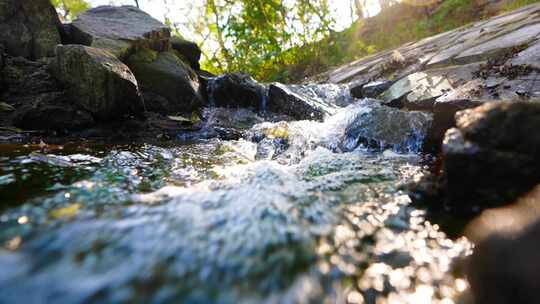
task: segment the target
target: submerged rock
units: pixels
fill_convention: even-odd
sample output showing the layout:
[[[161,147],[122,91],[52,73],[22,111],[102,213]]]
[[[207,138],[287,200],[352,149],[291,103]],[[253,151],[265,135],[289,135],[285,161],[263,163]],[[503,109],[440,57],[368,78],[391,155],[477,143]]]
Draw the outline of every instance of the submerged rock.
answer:
[[[54,49],[56,45],[60,43],[60,35],[59,31],[60,23],[56,12],[49,0],[5,0],[0,3],[0,44],[5,44],[7,53],[14,56],[22,56],[31,59],[38,59],[44,57],[50,57],[54,56]]]
[[[346,151],[351,151],[360,144],[382,150],[389,149],[400,152],[416,152],[420,151],[432,122],[432,114],[414,111],[407,112],[380,105],[371,105],[366,108],[370,110],[359,111],[349,123],[345,131],[345,136],[340,145],[341,150]]]
[[[100,120],[109,120],[130,113],[136,114],[143,112],[144,104],[138,89],[137,81],[128,67],[107,51],[80,45],[59,45],[56,49],[57,56],[55,62],[54,73],[67,88],[72,101],[93,115]]]
[[[446,194],[448,202],[454,206],[465,209],[496,206],[511,201],[540,182],[540,162],[538,158],[540,151],[540,137],[530,130],[536,130],[540,128],[540,104],[535,102],[517,102],[513,103],[489,103],[474,109],[462,111],[457,114],[457,128],[449,130],[446,135],[443,145],[444,169]]]
[[[247,133],[246,138],[258,143],[258,148],[264,150],[266,155],[272,155],[273,159],[277,159],[284,163],[295,163],[303,157],[306,150],[322,147],[337,152],[349,152],[360,148],[375,151],[383,151],[387,149],[402,153],[419,152],[426,137],[432,119],[429,113],[401,111],[397,109],[384,106],[372,100],[363,100],[341,109],[334,115],[329,117],[322,122],[309,120],[288,122],[270,123],[264,123],[257,125]]]
[[[258,110],[265,110],[265,102],[267,98],[266,93],[266,88],[257,82],[249,75],[242,73],[232,73],[209,79],[207,86],[208,98],[211,105],[222,107],[249,107]]]
[[[130,6],[101,6],[89,10],[81,14],[72,23],[71,29],[72,39],[75,43],[90,46],[107,50],[121,59],[124,59],[132,50],[136,49],[145,48],[157,51],[165,51],[169,49],[170,45],[170,29],[162,23],[136,7]]]
[[[166,103],[160,102],[160,106],[149,105],[149,109],[157,108],[162,112],[168,113],[187,112],[197,108],[202,104],[202,98],[199,92],[199,86],[198,77],[192,69],[172,52],[163,52],[159,53],[148,49],[142,49],[130,56],[126,63],[134,74],[141,89],[146,94],[156,94],[166,99]]]

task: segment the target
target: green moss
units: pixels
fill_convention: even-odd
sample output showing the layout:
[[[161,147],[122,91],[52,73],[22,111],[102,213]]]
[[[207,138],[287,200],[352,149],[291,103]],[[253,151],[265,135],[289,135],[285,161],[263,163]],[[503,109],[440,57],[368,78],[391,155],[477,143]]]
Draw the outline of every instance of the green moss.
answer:
[[[143,63],[141,62],[147,63],[151,63],[157,60],[158,58],[158,52],[145,48],[141,48],[134,54],[130,56],[130,62],[134,62]]]

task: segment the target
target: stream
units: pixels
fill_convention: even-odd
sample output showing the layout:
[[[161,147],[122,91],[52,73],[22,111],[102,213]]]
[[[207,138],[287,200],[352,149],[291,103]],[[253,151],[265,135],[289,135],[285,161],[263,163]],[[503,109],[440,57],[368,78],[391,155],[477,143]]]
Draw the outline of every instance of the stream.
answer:
[[[227,140],[181,135],[175,140],[161,144],[101,144],[81,143],[62,146],[45,145],[41,146],[0,145],[0,303],[198,303],[457,303],[461,293],[467,289],[467,283],[452,271],[452,264],[471,253],[471,245],[466,239],[449,239],[438,225],[427,220],[425,211],[411,205],[411,199],[399,189],[424,171],[419,150],[431,118],[420,112],[408,113],[378,105],[369,100],[355,100],[342,105],[322,122],[263,120],[244,128],[242,140]]]

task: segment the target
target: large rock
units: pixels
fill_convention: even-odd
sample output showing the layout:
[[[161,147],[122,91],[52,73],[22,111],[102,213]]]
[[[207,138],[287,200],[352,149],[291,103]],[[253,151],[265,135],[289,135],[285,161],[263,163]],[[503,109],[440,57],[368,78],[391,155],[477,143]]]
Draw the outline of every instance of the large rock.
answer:
[[[202,98],[199,92],[199,82],[196,73],[185,63],[177,57],[175,53],[171,52],[164,52],[160,53],[147,49],[143,49],[128,58],[127,64],[133,72],[143,92],[147,95],[156,94],[166,99],[166,103],[160,102],[159,112],[172,113],[190,111],[196,108],[202,104]],[[148,106],[153,109],[156,108],[153,104]],[[158,99],[153,98],[154,101]]]
[[[95,122],[90,114],[74,105],[60,83],[50,72],[49,66],[43,62],[30,61],[22,57],[5,56],[5,63],[0,80],[1,88],[0,98],[3,102],[4,108],[10,111],[0,111],[0,124],[8,126],[15,126],[23,129],[36,130],[73,130],[82,129],[91,125]]]
[[[427,133],[432,123],[432,114],[415,111],[404,111],[393,108],[380,105],[374,100],[364,100],[345,109],[361,108],[354,116],[344,117],[333,117],[329,120],[343,119],[348,124],[345,130],[345,134],[339,146],[341,151],[352,151],[360,144],[364,146],[382,150],[389,149],[401,152],[418,152],[422,147],[426,138]]]
[[[118,7],[110,6],[101,6],[89,10],[80,15],[72,24],[71,29],[72,40],[76,43],[108,50],[122,60],[134,49],[146,48],[158,51],[165,51],[169,49],[170,45],[170,32],[169,28],[143,11],[132,6],[122,6]]]
[[[324,120],[325,114],[321,109],[316,107],[309,99],[293,91],[283,84],[276,83],[269,86],[269,100],[268,109],[273,112],[285,114],[300,120]]]
[[[21,56],[32,59],[37,59],[43,57],[49,57],[54,55],[54,47],[60,43],[60,37],[59,30],[60,22],[56,12],[49,0],[4,0],[0,2],[0,44],[6,45],[7,53],[16,56]]]
[[[232,73],[209,79],[207,87],[208,97],[210,104],[223,107],[247,107],[254,108],[258,110],[265,110],[267,97],[265,86],[258,83],[249,75],[242,73]]]
[[[54,93],[40,94],[31,102],[22,106],[15,112],[13,121],[15,126],[23,129],[34,130],[81,130],[94,125],[94,120],[90,113],[86,111],[77,108],[73,105],[69,104],[69,98],[62,92]]]
[[[465,210],[477,207],[492,207],[511,201],[540,182],[540,138],[533,130],[540,129],[540,103],[532,102],[492,102],[473,109],[458,112],[456,122],[457,128],[448,131],[443,144],[445,187],[448,203]]]
[[[497,304],[516,303],[531,304],[540,303],[540,263],[538,263],[538,253],[540,249],[540,192],[540,185],[511,206],[484,211],[482,215],[470,224],[466,231],[467,237],[475,243],[474,253],[467,262],[466,275],[470,282],[472,293],[477,304]]]
[[[139,92],[137,81],[127,66],[121,62],[109,52],[105,50],[79,45],[59,45],[56,49],[56,58],[54,72],[66,87],[74,103],[93,114],[98,120],[109,120],[130,113],[136,114],[143,112],[144,104]]]

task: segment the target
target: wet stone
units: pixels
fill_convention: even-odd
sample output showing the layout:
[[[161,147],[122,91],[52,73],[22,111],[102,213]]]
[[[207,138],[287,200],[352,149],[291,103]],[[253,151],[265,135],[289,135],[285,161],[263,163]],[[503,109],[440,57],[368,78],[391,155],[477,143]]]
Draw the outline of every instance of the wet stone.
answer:
[[[351,88],[351,95],[357,98],[376,98],[385,91],[391,87],[394,82],[386,80],[382,80],[380,81],[372,82]]]

